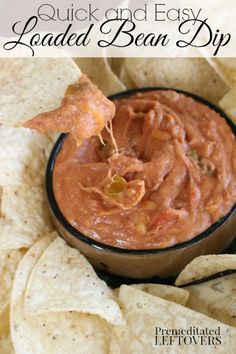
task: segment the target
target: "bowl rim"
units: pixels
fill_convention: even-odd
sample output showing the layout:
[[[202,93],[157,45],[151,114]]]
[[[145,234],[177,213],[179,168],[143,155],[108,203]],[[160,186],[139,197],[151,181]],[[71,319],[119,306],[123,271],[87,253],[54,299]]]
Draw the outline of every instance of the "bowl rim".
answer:
[[[191,239],[166,248],[148,249],[128,249],[109,245],[93,239],[83,234],[71,225],[67,219],[65,218],[56,201],[53,189],[53,171],[56,159],[67,133],[62,133],[55,143],[49,157],[46,169],[46,193],[49,205],[50,208],[54,216],[64,229],[76,238],[90,246],[98,250],[102,250],[111,253],[115,253],[135,255],[140,255],[164,253],[181,250],[198,243],[212,234],[221,227],[232,217],[236,210],[236,202],[228,213],[201,233]],[[183,90],[166,87],[153,86],[151,87],[145,87],[126,90],[109,96],[107,97],[111,100],[116,100],[131,96],[139,92],[158,91],[162,90],[167,91],[169,90],[178,92],[192,98],[201,103],[209,107],[219,114],[223,118],[224,118],[236,137],[236,126],[234,123],[222,109],[206,99],[193,93]]]

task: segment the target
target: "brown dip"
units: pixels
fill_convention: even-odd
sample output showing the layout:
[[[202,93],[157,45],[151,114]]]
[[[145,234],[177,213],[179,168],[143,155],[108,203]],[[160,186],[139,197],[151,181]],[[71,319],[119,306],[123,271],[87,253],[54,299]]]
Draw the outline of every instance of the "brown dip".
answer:
[[[106,244],[129,249],[150,249],[167,247],[191,239],[206,229],[229,211],[236,201],[236,145],[234,135],[224,119],[209,107],[191,98],[173,91],[153,91],[137,94],[129,98],[116,101],[116,114],[113,120],[113,132],[120,152],[117,156],[109,133],[104,128],[102,135],[106,146],[102,145],[98,137],[93,137],[78,146],[71,135],[67,136],[56,159],[53,177],[53,183],[56,200],[66,219],[77,229],[89,237]]]

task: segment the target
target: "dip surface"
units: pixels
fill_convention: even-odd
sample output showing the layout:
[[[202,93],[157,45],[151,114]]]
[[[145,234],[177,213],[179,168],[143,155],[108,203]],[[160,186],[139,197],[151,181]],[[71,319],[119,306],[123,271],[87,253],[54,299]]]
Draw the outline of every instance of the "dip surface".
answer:
[[[217,113],[205,105],[185,95],[172,91],[149,91],[116,101],[116,114],[113,120],[113,130],[119,153],[117,154],[110,133],[105,129],[101,133],[105,146],[97,136],[85,141],[79,146],[71,135],[67,136],[56,159],[53,176],[53,186],[56,200],[65,218],[79,231],[91,238],[109,245],[130,249],[151,249],[168,247],[191,239],[205,230],[228,212],[236,201],[236,148],[235,137],[225,120]]]

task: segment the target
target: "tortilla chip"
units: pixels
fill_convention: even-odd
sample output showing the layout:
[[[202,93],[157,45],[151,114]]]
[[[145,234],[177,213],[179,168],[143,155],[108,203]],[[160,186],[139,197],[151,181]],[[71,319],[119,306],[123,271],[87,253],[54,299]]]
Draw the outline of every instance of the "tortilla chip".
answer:
[[[181,305],[185,305],[187,302],[189,295],[188,291],[173,286],[161,284],[133,284],[132,287],[145,292],[154,296],[159,297],[166,300],[177,303]]]
[[[175,284],[178,286],[189,284],[197,280],[207,278],[212,275],[228,270],[232,270],[236,269],[236,255],[222,254],[220,255],[213,255],[201,256],[196,258],[192,261],[184,268],[176,279]]]
[[[122,314],[118,305],[114,300],[112,292],[108,287],[105,282],[98,278],[92,267],[84,257],[79,252],[79,251],[68,246],[61,238],[57,238],[47,249],[34,269],[30,277],[26,292],[26,298],[25,307],[30,314],[37,314],[47,312],[75,311],[98,315],[102,317],[112,324],[123,324]]]
[[[146,292],[151,295],[159,297],[163,299],[177,303],[184,306],[187,302],[189,295],[188,291],[180,288],[168,285],[160,284],[145,283],[143,284],[135,284],[129,285],[139,290]],[[117,298],[119,295],[120,287],[113,290],[113,291]]]
[[[27,248],[31,247],[32,243],[32,241],[29,237],[25,235],[19,230],[8,222],[2,218],[0,220],[0,250],[7,250],[14,249]]]
[[[17,327],[16,333],[14,333],[14,344],[16,352],[20,354],[33,354],[38,353],[63,354],[67,353],[72,354],[109,354],[109,328],[107,322],[99,317],[92,315],[80,314],[76,312],[64,312],[50,313],[33,316],[24,316],[22,309],[23,307],[22,302],[16,310],[18,322],[14,322]]]
[[[80,71],[71,58],[6,58],[0,60],[0,104],[1,108],[0,117],[0,122],[5,124],[14,126],[20,124],[42,112],[53,110],[59,106],[64,95],[65,90],[69,84],[72,84],[78,80],[80,76]]]
[[[108,62],[112,70],[117,76],[118,77],[120,77],[120,75],[124,62],[125,62],[125,58],[121,58],[117,57],[118,58],[108,58]]]
[[[8,336],[10,333],[10,312],[9,303],[0,314],[0,338],[2,339],[8,337]]]
[[[51,139],[29,129],[0,126],[0,185],[17,184],[40,185],[44,182],[46,165],[47,161],[45,154],[45,150],[49,148],[51,149],[53,143]]]
[[[8,337],[4,338],[0,338],[0,353],[3,354],[13,354],[15,353],[14,350],[10,336],[10,334]]]
[[[108,63],[107,58],[74,58],[75,62],[79,67],[82,72],[87,75],[94,84],[96,84],[99,89],[107,96],[111,95],[118,92],[123,91],[125,88],[124,84],[123,84],[111,69]]]
[[[184,288],[189,291],[190,295],[187,303],[187,307],[199,312],[207,315],[229,325],[236,327],[236,274],[233,274],[222,277],[216,279],[196,285],[194,285]]]
[[[80,314],[76,312],[65,312],[49,313],[31,316],[24,310],[25,295],[25,291],[30,275],[43,253],[51,243],[53,235],[51,235],[42,239],[29,250],[23,258],[19,265],[15,278],[11,302],[11,334],[15,350],[17,354],[34,354],[38,353],[63,354],[67,353],[74,354],[80,353],[81,354],[108,354],[108,343],[109,337],[107,323],[103,320],[96,316]]]
[[[222,99],[219,104],[224,110],[232,119],[234,122],[235,124],[236,122],[236,87],[235,87],[227,93]]]
[[[230,87],[235,86],[236,82],[236,58],[207,58],[210,64],[226,84]]]
[[[0,315],[9,302],[15,272],[18,264],[24,253],[24,251],[20,250],[0,250]]]
[[[2,313],[0,313],[0,353],[3,354],[14,354],[14,351],[10,336],[10,319],[9,304],[8,307],[7,305]]]
[[[2,186],[0,184],[0,210],[1,212],[1,207],[2,193]]]
[[[49,212],[47,205],[43,187],[29,187],[26,185],[9,185],[3,187],[2,206],[2,217],[14,227],[23,236],[24,240],[27,238],[30,245],[32,245],[41,237],[52,231],[52,226],[50,221]]]
[[[121,81],[123,82],[128,89],[132,89],[137,87],[137,85],[133,80],[131,76],[128,71],[128,69],[124,66],[126,65],[123,65],[120,72],[120,76],[119,76]]]
[[[81,144],[81,140],[89,139],[90,137],[99,135],[108,122],[115,116],[115,104],[106,97],[103,94],[92,82],[86,75],[82,74],[79,80],[74,85],[69,85],[60,106],[56,109],[49,112],[41,113],[30,120],[24,123],[24,126],[38,131],[42,133],[56,132],[69,133],[75,138],[78,144]]]
[[[157,352],[164,353],[187,353],[210,353],[215,352],[219,353],[234,352],[236,341],[236,329],[219,322],[199,313],[177,304],[158,298],[129,286],[123,285],[120,290],[119,299],[122,306],[123,312],[127,322],[127,326],[115,326],[112,334],[110,354],[121,353],[127,353],[131,354],[142,353],[148,354]],[[191,343],[191,345],[179,344],[174,334],[174,342],[170,345],[155,345],[155,339],[159,343],[161,335],[155,336],[157,328],[172,330],[181,329],[189,329],[191,326],[200,329],[213,329],[217,330],[220,326],[221,345],[205,345],[203,346],[199,344],[199,336],[195,335],[195,339],[198,340],[198,344]]]
[[[166,87],[185,90],[196,94],[206,98],[207,99],[218,104],[219,100],[225,95],[229,88],[204,58],[148,58],[127,58],[124,65],[131,78],[137,87],[154,86]]]

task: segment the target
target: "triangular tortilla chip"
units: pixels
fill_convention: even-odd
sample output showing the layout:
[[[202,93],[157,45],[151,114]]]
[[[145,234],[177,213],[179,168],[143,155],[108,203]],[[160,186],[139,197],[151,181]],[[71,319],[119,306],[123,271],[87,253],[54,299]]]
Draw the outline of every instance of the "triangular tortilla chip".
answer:
[[[159,297],[163,299],[177,303],[184,306],[187,302],[188,301],[189,293],[187,290],[183,289],[173,286],[162,284],[142,283],[140,284],[132,284],[131,286],[139,290],[146,292],[151,295]],[[117,297],[119,295],[120,287],[113,290],[113,291]]]
[[[15,272],[18,264],[24,253],[22,250],[0,250],[0,315],[9,302]]]
[[[233,274],[221,277],[200,284],[189,286],[184,289],[188,290],[190,295],[186,306],[194,310],[207,315],[218,320],[223,322],[229,325],[236,327],[236,274]]]
[[[236,87],[234,86],[221,100],[219,104],[232,119],[235,124],[236,120]]]
[[[7,305],[2,313],[0,313],[0,353],[3,354],[14,354],[14,350],[11,339],[10,334],[10,311],[9,304],[8,307]]]
[[[130,80],[134,82],[136,87],[155,86],[166,87],[185,90],[201,96],[217,104],[229,88],[226,84],[204,58],[127,58],[124,64],[124,69],[130,77]]]
[[[235,86],[236,82],[236,58],[231,58],[233,57],[227,58],[215,58],[209,57],[207,59],[210,64],[213,68],[226,84],[230,87]]]
[[[123,324],[122,314],[118,305],[114,300],[113,294],[104,281],[99,279],[92,267],[84,257],[79,252],[79,251],[68,246],[61,238],[57,238],[48,248],[42,256],[31,274],[26,293],[25,309],[31,314],[36,314],[48,312],[75,311],[98,315],[102,317],[112,324]]]
[[[0,115],[0,123],[14,126],[20,124],[42,112],[49,111],[59,107],[67,86],[76,82],[80,76],[80,71],[72,59],[68,58],[2,58],[0,61],[0,104],[1,108]]]
[[[55,235],[51,235],[42,239],[31,248],[26,254],[20,263],[16,273],[12,295],[11,304],[11,334],[16,354],[63,354],[67,353],[74,354],[80,353],[81,354],[108,354],[108,345],[109,335],[106,321],[94,316],[79,314],[76,312],[65,312],[49,313],[31,316],[24,310],[25,290],[30,274],[37,263],[40,257],[49,245]]]
[[[124,90],[125,88],[124,84],[119,79],[111,69],[108,63],[107,58],[74,58],[75,62],[79,67],[82,72],[87,75],[94,84],[96,84],[99,89],[106,95],[111,95],[119,92]]]
[[[182,306],[145,293],[130,286],[123,285],[120,290],[119,298],[127,324],[127,326],[115,326],[112,335],[110,350],[110,354],[121,353],[127,353],[131,354],[142,353],[148,354],[161,352],[163,354],[176,353],[221,353],[234,352],[236,343],[236,329]],[[218,331],[221,343],[220,345],[215,338],[209,340],[206,334],[204,344],[201,344],[201,335],[187,335],[180,332],[181,337],[187,336],[187,345],[183,343],[183,338],[179,345],[177,330],[190,330],[190,328],[198,328],[198,330],[207,330]],[[163,345],[163,335],[166,343]],[[198,342],[195,344],[192,337]],[[170,337],[172,337],[172,341],[170,345]],[[164,331],[168,330],[168,334]],[[191,339],[191,345],[189,344]]]
[[[132,287],[134,287],[139,290],[146,292],[151,295],[159,297],[169,301],[177,303],[181,305],[185,305],[187,302],[189,295],[188,291],[183,289],[178,288],[173,286],[162,284],[133,284]]]
[[[208,278],[209,276],[228,270],[232,270],[236,269],[236,255],[223,254],[219,255],[213,255],[201,256],[196,258],[188,264],[186,266],[181,272],[174,283],[178,286],[189,284],[200,279]]]
[[[45,150],[52,149],[53,141],[48,137],[26,128],[17,128],[1,125],[0,130],[0,185],[19,184],[36,185],[40,185],[44,182],[47,159],[45,155]]]
[[[115,115],[115,107],[114,103],[104,96],[102,92],[98,89],[96,85],[91,82],[87,76],[83,74],[75,84],[69,85],[61,104],[57,109],[47,112],[40,113],[30,120],[24,123],[24,126],[30,128],[34,129],[42,133],[59,132],[70,133],[77,141],[80,145],[81,140],[86,140],[93,136],[99,135],[102,130]]]
[[[39,187],[29,187],[26,185],[8,185],[3,187],[2,203],[1,206],[2,216],[6,222],[8,222],[20,233],[22,233],[24,240],[27,238],[31,246],[41,237],[52,231],[52,226],[50,221],[49,210],[46,203],[43,186]],[[12,234],[13,238],[14,234]]]
[[[4,338],[0,338],[0,353],[3,354],[15,354],[13,346],[11,341],[10,334],[8,337]]]
[[[5,219],[1,218],[0,221],[0,250],[8,250],[24,248],[28,248],[32,246],[32,241],[29,236],[23,234],[18,228],[13,226],[11,223],[6,221]]]

